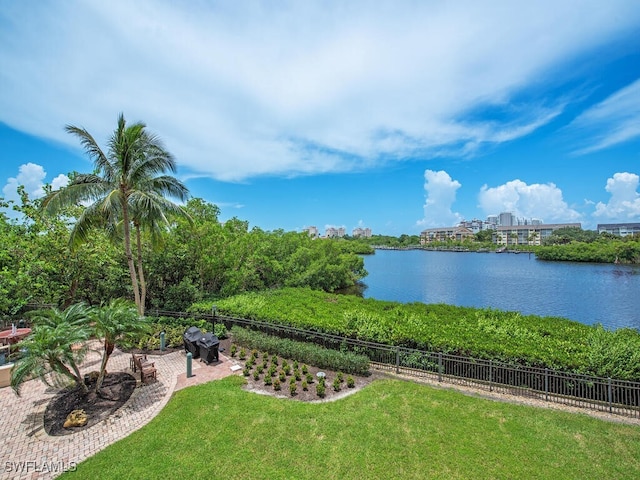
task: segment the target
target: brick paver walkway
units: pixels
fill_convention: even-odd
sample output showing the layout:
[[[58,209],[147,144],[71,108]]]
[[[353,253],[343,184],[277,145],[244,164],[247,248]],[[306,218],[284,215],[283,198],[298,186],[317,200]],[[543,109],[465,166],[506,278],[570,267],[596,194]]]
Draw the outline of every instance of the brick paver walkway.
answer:
[[[65,469],[70,469],[78,463],[148,423],[167,403],[175,390],[233,374],[231,367],[235,364],[221,354],[221,362],[207,366],[197,360],[192,362],[193,376],[186,378],[186,354],[182,351],[158,356],[148,356],[157,368],[157,380],[144,384],[139,384],[126,404],[106,420],[89,428],[70,435],[52,437],[45,432],[43,426],[43,416],[47,405],[57,392],[39,380],[28,381],[22,386],[19,398],[10,387],[0,389],[0,479],[48,479],[56,477]],[[115,349],[107,365],[109,371],[130,371],[129,366],[130,355]],[[91,352],[81,370],[85,373],[99,368],[100,352]]]

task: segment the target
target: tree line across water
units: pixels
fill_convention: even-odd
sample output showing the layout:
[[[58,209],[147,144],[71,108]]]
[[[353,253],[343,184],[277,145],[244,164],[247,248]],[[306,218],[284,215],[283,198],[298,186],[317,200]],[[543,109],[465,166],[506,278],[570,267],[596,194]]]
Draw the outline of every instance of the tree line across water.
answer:
[[[599,233],[593,230],[585,230],[575,227],[564,227],[556,230],[548,237],[542,240],[541,245],[509,245],[508,249],[523,250],[534,252],[539,260],[632,264],[640,264],[640,235],[636,234],[623,237],[607,233]],[[461,241],[431,242],[428,248],[463,248],[471,251],[495,249],[497,245],[492,242],[493,231],[489,230],[482,230],[471,238]],[[371,245],[398,248],[421,248],[419,235],[403,235],[399,237],[393,237],[381,235],[376,235],[366,239],[354,239],[360,242]]]

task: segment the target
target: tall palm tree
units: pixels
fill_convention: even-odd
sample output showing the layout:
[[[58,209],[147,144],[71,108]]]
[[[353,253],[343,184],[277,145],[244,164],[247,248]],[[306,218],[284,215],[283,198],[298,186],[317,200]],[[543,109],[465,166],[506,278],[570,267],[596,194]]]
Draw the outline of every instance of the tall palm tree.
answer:
[[[134,305],[123,299],[113,299],[106,305],[94,310],[91,318],[92,322],[92,329],[97,338],[103,338],[103,354],[99,374],[96,385],[96,391],[99,392],[103,382],[106,372],[107,363],[115,347],[117,341],[127,338],[136,337],[138,334],[146,332],[148,328],[148,324],[144,318],[140,316]]]
[[[188,190],[183,183],[164,172],[176,173],[176,165],[173,156],[165,150],[159,138],[146,131],[146,125],[140,122],[127,126],[124,116],[120,114],[117,127],[108,141],[108,152],[104,152],[86,129],[68,125],[65,130],[79,138],[84,150],[94,160],[94,174],[76,174],[66,187],[53,191],[44,198],[42,207],[49,211],[55,211],[68,205],[90,202],[76,222],[71,233],[70,242],[73,248],[86,240],[92,228],[110,226],[120,223],[122,227],[124,248],[136,305],[140,315],[144,315],[144,298],[146,293],[140,253],[138,257],[138,270],[136,271],[131,244],[131,227],[137,222],[141,227],[149,222],[167,222],[166,215],[183,211],[181,207],[168,200],[165,196],[172,196],[183,202],[188,198]]]
[[[19,395],[22,383],[32,377],[40,378],[45,384],[49,385],[49,373],[60,375],[83,387],[84,391],[88,391],[78,366],[83,360],[87,350],[85,346],[78,348],[71,348],[75,345],[84,345],[91,333],[88,321],[91,309],[83,304],[75,304],[62,311],[55,308],[31,313],[33,324],[33,332],[18,344],[24,354],[16,363],[11,372],[11,385],[15,392]]]

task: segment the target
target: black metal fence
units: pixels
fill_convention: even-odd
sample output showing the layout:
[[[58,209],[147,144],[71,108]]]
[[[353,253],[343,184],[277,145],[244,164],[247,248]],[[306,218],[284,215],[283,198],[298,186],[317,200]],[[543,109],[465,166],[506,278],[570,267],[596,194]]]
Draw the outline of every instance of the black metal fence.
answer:
[[[407,348],[364,341],[316,331],[267,322],[212,314],[199,314],[153,310],[147,315],[186,318],[196,318],[224,324],[228,329],[236,325],[295,340],[315,343],[330,348],[366,355],[377,369],[405,376],[483,389],[488,391],[541,400],[549,402],[608,412],[614,414],[640,418],[640,382],[635,382],[590,376],[532,367]],[[19,317],[8,317],[1,319],[3,323],[19,321]]]
[[[578,374],[480,359],[375,343],[294,327],[255,320],[216,315],[193,314],[161,311],[153,311],[156,316],[193,317],[223,324],[229,329],[236,325],[295,340],[315,343],[333,349],[350,351],[368,356],[375,368],[405,376],[482,389],[493,392],[611,413],[626,416],[640,418],[640,383]]]

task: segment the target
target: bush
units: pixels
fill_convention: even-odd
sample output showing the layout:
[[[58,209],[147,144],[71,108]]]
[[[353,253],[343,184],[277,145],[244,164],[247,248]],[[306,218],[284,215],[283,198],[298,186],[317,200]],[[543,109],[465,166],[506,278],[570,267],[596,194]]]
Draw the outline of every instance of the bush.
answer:
[[[346,383],[347,381],[347,387],[350,388],[354,388],[355,386],[355,381],[354,379],[350,374],[347,378]]]
[[[302,387],[303,391],[308,391],[308,384],[306,380],[302,382]]]
[[[326,392],[326,388],[324,384],[325,383],[318,383],[316,386],[316,393],[318,397],[322,398],[325,396]]]
[[[341,388],[341,383],[337,376],[332,383],[334,391],[338,392]]]
[[[283,357],[300,361],[323,368],[361,375],[367,374],[369,370],[369,361],[368,357],[350,352],[344,352],[328,349],[314,344],[289,340],[234,326],[231,331],[235,342],[247,348],[256,348],[275,352]],[[274,353],[271,362],[277,364],[277,357]]]
[[[265,375],[264,378],[264,382],[265,386],[271,386],[273,381],[271,375]]]
[[[273,382],[273,387],[275,391],[280,391],[281,389],[281,384],[280,380],[276,378]]]

